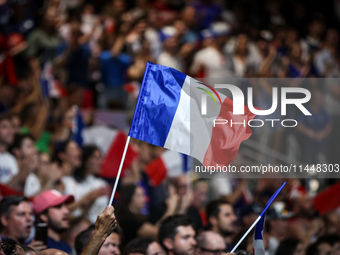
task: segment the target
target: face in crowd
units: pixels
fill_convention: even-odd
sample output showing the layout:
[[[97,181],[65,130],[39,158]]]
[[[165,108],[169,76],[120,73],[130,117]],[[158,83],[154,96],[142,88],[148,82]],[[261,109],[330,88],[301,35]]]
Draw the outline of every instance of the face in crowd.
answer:
[[[218,232],[224,236],[227,236],[235,232],[235,228],[234,224],[237,219],[236,215],[234,213],[232,206],[228,204],[221,204],[219,207],[219,213],[217,217],[211,217],[210,221],[213,227],[217,228]]]
[[[47,223],[49,228],[58,233],[62,233],[63,232],[69,228],[69,211],[65,204],[65,203],[49,208],[48,208],[46,213],[43,213],[40,217],[42,221]]]
[[[29,237],[33,223],[33,211],[28,201],[23,201],[17,205],[10,205],[10,209],[8,214],[3,214],[0,219],[2,228],[4,233],[9,237],[13,239],[18,242],[22,243]]]
[[[119,244],[120,246],[120,237],[117,233],[113,232],[112,234],[107,237],[105,241],[101,247],[98,253],[98,255],[119,255],[120,253]]]
[[[195,237],[195,231],[191,225],[187,226],[178,226],[177,229],[176,233],[173,239],[167,238],[163,241],[164,244],[167,249],[177,255],[194,255],[195,253],[196,242]]]
[[[3,145],[7,147],[11,145],[13,143],[14,137],[14,130],[12,125],[9,119],[2,119],[4,120],[0,121],[0,145]]]

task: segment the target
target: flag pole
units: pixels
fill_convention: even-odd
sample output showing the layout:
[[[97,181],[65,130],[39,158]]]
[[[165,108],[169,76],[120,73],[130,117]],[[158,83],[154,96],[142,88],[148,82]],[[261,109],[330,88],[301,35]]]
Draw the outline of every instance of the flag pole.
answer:
[[[261,218],[261,216],[258,216],[258,217],[247,231],[238,242],[231,251],[230,253],[233,253],[235,251],[245,238],[250,232],[258,222]]]
[[[108,205],[111,206],[114,198],[115,193],[117,188],[121,173],[123,165],[127,151],[130,140],[130,138],[132,137],[128,136],[126,142],[123,154],[121,160],[117,176],[115,181],[114,186],[109,203]]]
[[[264,209],[260,215],[258,217],[247,231],[238,242],[234,247],[231,252],[232,253],[233,253],[245,238],[258,222],[264,215],[271,204],[275,199],[277,196],[281,191],[286,184],[286,182],[284,182],[282,186],[276,190],[269,200],[267,202]]]

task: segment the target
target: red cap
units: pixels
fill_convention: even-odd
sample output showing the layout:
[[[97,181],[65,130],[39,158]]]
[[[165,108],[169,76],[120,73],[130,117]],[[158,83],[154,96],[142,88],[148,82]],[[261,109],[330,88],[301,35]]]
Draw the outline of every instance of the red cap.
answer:
[[[52,207],[65,203],[70,203],[74,201],[74,197],[71,195],[62,195],[59,191],[55,190],[48,190],[41,193],[33,199],[33,207],[35,214],[39,214],[49,208]]]

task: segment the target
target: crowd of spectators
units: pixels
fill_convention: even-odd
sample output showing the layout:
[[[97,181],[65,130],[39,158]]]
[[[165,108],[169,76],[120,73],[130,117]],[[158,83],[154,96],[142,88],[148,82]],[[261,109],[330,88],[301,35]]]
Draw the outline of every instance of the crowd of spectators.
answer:
[[[285,84],[307,88],[311,91],[312,98],[307,107],[313,116],[304,116],[295,108],[287,108],[287,117],[299,120],[298,128],[288,130],[278,127],[254,131],[251,138],[283,154],[296,145],[300,154],[296,159],[308,164],[322,162],[339,164],[340,126],[340,56],[339,51],[340,1],[268,0],[194,0],[134,0],[0,0],[0,228],[1,254],[69,254],[218,255],[230,251],[258,216],[268,199],[285,179],[232,179],[192,180],[185,175],[169,173],[160,183],[155,184],[146,167],[165,153],[165,149],[132,139],[130,146],[136,155],[124,170],[112,208],[107,207],[112,188],[112,178],[102,175],[103,160],[110,151],[106,134],[114,131],[114,127],[96,125],[95,114],[96,110],[114,110],[124,113],[129,126],[147,61],[172,67],[195,78],[222,79],[248,78],[246,84],[254,88],[254,105],[264,109],[271,108],[273,86],[267,78],[301,78]],[[266,255],[340,255],[340,211],[332,210],[322,215],[315,211],[307,180],[288,179],[286,186],[267,213],[264,234]],[[253,231],[241,244],[238,250],[240,254],[252,254]],[[46,240],[36,234],[45,226]],[[281,119],[275,111],[271,117]],[[309,78],[315,78],[306,85]]]

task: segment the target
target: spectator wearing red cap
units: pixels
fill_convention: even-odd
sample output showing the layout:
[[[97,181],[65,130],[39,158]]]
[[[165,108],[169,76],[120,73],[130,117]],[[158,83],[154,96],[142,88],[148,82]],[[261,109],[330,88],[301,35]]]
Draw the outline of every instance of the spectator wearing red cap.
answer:
[[[53,248],[61,250],[69,254],[73,254],[72,248],[65,242],[61,238],[61,234],[69,228],[69,210],[65,205],[74,201],[73,195],[64,196],[59,192],[55,190],[48,190],[39,194],[33,201],[33,207],[38,221],[41,221],[48,224],[47,241],[47,248]]]

